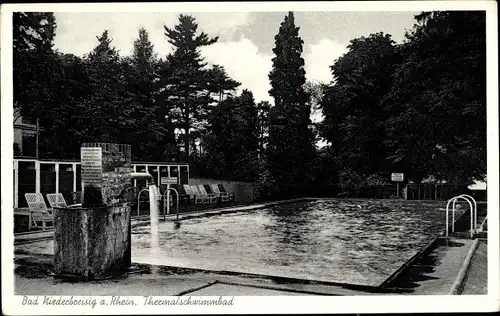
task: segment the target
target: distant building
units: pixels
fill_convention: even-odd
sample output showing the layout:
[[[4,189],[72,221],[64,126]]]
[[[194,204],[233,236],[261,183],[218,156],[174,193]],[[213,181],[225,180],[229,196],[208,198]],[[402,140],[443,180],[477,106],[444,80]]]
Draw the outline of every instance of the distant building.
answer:
[[[36,119],[21,116],[17,109],[14,113],[14,141],[14,156],[19,157],[37,157],[37,124]]]

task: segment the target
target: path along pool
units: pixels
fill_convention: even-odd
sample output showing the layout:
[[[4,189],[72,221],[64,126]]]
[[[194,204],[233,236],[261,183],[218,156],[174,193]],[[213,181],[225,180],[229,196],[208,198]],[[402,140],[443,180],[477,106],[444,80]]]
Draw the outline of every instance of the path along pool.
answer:
[[[159,223],[159,247],[151,248],[150,226],[136,227],[132,232],[132,253],[134,262],[213,270],[256,274],[313,280],[377,286],[398,268],[441,233],[445,226],[445,210],[437,203],[388,201],[318,200],[286,204],[255,210],[212,216],[183,219],[179,228],[172,222]]]

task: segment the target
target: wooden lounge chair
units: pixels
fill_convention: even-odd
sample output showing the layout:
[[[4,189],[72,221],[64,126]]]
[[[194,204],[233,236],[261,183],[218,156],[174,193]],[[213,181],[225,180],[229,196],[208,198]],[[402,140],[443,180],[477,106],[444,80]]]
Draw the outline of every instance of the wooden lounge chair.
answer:
[[[205,190],[207,193],[217,197],[217,198],[220,203],[227,202],[228,200],[227,196],[224,195],[219,192],[220,193],[215,192],[210,184],[206,184],[208,185],[204,185]]]
[[[195,185],[184,185],[184,188],[187,193],[194,196],[195,204],[207,204],[216,203],[216,198],[210,196],[204,195],[199,192],[198,187]]]
[[[195,199],[195,204],[209,204],[209,200],[208,198],[201,195],[196,185],[192,185],[190,186],[189,187],[189,191],[194,195]]]
[[[195,192],[197,197],[201,199],[203,199],[206,204],[210,204],[217,203],[218,198],[214,195],[208,195],[204,189],[203,185],[200,189],[200,186],[193,185],[191,188],[192,192]]]
[[[187,193],[184,187],[184,185],[180,185],[175,189],[177,189],[179,194],[179,198],[180,202],[186,202],[190,203],[192,200],[194,204],[194,199],[195,199],[194,195],[189,195],[191,194]],[[172,194],[171,192],[171,196],[176,194]]]
[[[212,184],[211,187],[212,191],[216,194],[220,196],[222,202],[228,202],[234,200],[234,194],[226,192],[221,192],[219,188],[218,184]]]
[[[51,208],[59,207],[64,208],[68,207],[63,195],[60,193],[52,193],[50,194],[46,194],[46,196]]]
[[[41,193],[25,193],[25,198],[28,204],[31,214],[31,219],[35,227],[38,227],[38,222],[42,222],[42,229],[45,230],[47,226],[46,225],[47,222],[54,224],[53,214],[51,209],[48,209]]]
[[[185,193],[190,196],[189,200],[193,200],[194,204],[205,204],[206,202],[206,198],[205,200],[202,196],[201,198],[198,193],[194,191],[193,190],[192,186],[191,186],[184,184],[183,187]]]
[[[223,194],[227,194],[228,198],[229,196],[230,201],[234,201],[235,199],[234,193],[232,192],[228,192],[222,184],[218,184],[219,191]]]
[[[204,185],[198,185],[198,190],[202,196],[205,196],[211,198],[212,203],[214,203],[218,202],[219,198],[219,196],[210,192],[207,191]]]

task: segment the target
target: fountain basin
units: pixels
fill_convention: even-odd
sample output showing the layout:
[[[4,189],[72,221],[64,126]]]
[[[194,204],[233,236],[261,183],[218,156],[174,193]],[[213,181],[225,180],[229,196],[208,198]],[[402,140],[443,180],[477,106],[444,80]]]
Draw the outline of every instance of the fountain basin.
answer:
[[[78,207],[60,208],[54,208],[54,271],[55,277],[88,280],[104,279],[122,274],[131,265],[130,202],[117,205],[87,208]]]

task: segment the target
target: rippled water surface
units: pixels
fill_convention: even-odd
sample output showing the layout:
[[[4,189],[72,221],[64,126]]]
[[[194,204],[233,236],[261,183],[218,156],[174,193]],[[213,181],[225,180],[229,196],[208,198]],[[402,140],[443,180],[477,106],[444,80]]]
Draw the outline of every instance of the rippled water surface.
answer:
[[[434,204],[380,201],[319,201],[288,204],[258,210],[183,220],[178,230],[172,222],[161,223],[159,227],[160,249],[151,249],[149,227],[141,227],[134,229],[132,237],[132,254],[139,257],[153,256],[158,263],[170,265],[282,276],[315,280],[344,282],[358,284],[377,285],[384,281],[390,274],[429,242],[444,229],[445,212]]]

